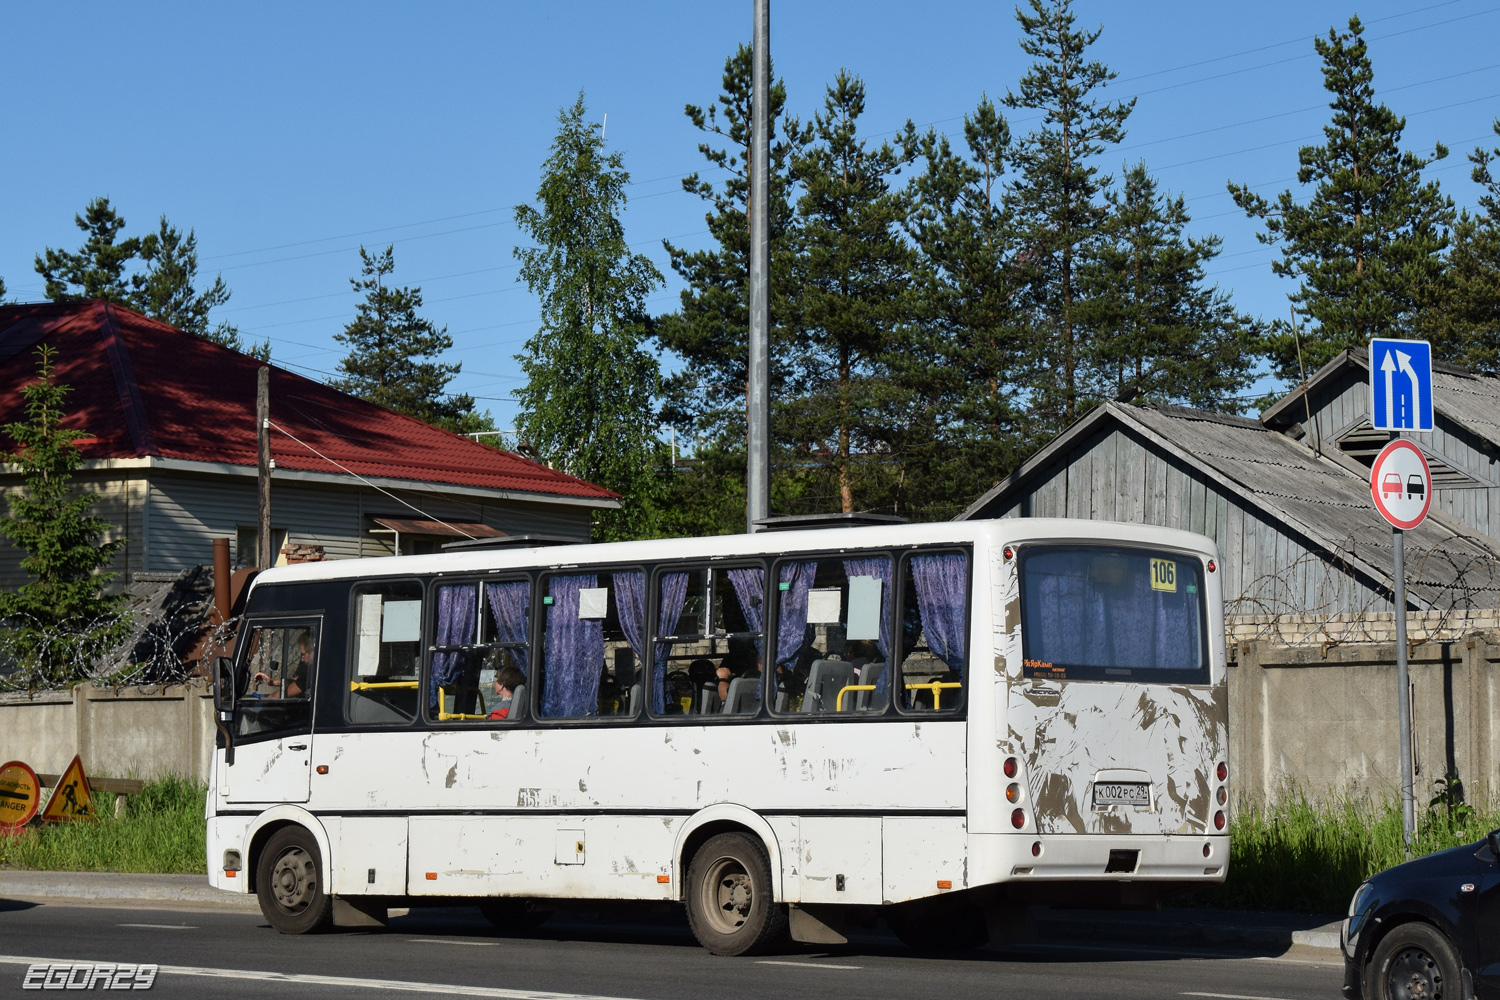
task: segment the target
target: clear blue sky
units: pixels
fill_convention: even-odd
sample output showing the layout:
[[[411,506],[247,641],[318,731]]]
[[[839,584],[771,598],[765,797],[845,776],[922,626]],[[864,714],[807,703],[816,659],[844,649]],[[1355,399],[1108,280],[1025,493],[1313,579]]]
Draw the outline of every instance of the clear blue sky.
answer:
[[[276,363],[326,380],[343,353],[332,337],[352,315],[358,244],[396,243],[397,282],[423,286],[427,316],[447,326],[465,370],[452,387],[477,395],[503,428],[513,426],[516,353],[535,328],[537,303],[515,279],[513,205],[532,198],[559,109],[582,89],[633,176],[626,232],[669,278],[651,305],[665,311],[678,294],[660,239],[696,246],[705,240],[702,202],[680,191],[679,177],[703,164],[682,105],[713,100],[726,56],[750,35],[751,1],[726,3],[296,4],[10,5],[6,14],[7,52],[0,64],[0,275],[23,302],[43,297],[31,260],[45,246],[75,248],[82,239],[71,219],[91,197],[108,194],[135,233],[154,228],[158,215],[197,232],[205,272],[221,272],[235,295],[221,311],[251,339],[271,338]],[[1125,144],[1105,165],[1143,159],[1167,189],[1187,196],[1196,233],[1218,232],[1226,245],[1211,274],[1248,312],[1284,316],[1288,286],[1270,273],[1272,255],[1225,194],[1226,179],[1248,182],[1269,194],[1294,183],[1296,148],[1317,136],[1329,113],[1311,38],[1357,13],[1366,21],[1380,96],[1408,120],[1407,145],[1423,151],[1445,141],[1453,155],[1429,169],[1462,205],[1477,197],[1465,157],[1500,115],[1500,6],[1486,0],[1395,0],[1358,6],[1314,0],[1222,4],[1079,1],[1079,23],[1105,28],[1094,54],[1120,74],[1109,93],[1139,99]],[[868,87],[867,132],[890,132],[906,120],[956,133],[982,93],[1002,97],[1026,69],[1011,4],[781,3],[772,5],[772,52],[794,113],[809,117],[840,66],[862,75]],[[1012,114],[1017,134],[1030,123]]]

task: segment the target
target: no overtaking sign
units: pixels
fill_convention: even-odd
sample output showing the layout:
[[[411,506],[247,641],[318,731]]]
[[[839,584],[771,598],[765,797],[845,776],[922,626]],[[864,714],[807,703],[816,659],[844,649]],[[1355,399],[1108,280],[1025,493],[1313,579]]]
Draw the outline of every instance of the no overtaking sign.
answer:
[[[1418,526],[1428,514],[1433,493],[1431,471],[1425,457],[1416,445],[1406,440],[1395,440],[1386,445],[1376,458],[1372,467],[1370,484],[1375,506],[1384,518],[1396,528],[1410,530]]]

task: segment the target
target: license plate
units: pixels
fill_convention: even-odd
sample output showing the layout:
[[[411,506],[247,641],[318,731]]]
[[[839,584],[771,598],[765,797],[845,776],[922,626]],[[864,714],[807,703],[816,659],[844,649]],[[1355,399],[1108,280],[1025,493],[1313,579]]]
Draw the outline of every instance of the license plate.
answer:
[[[1095,806],[1122,804],[1136,806],[1151,806],[1151,787],[1149,783],[1130,783],[1112,782],[1112,783],[1095,783],[1093,797]]]

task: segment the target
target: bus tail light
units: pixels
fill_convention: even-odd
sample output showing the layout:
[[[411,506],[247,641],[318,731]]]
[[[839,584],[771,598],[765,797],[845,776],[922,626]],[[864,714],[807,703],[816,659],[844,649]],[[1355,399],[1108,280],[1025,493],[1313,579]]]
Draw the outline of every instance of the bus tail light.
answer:
[[[1026,815],[1024,809],[1018,808],[1012,812],[1011,817],[1012,826],[1018,830],[1024,827],[1026,822]]]
[[[1004,773],[1007,778],[1014,778],[1018,772],[1018,760],[1014,757],[1007,757],[1004,762],[1003,769]]]
[[[1031,853],[1033,857],[1040,857],[1042,846],[1040,841],[1035,841],[1031,846]]]
[[[1006,795],[1007,801],[1013,804],[1019,801],[1020,797],[1020,786],[1015,783],[1010,783],[1006,789]]]
[[[1225,814],[1221,809],[1214,814],[1214,823],[1215,829],[1221,831],[1225,828],[1226,822],[1226,818]]]
[[[1217,801],[1219,805],[1225,805],[1227,802],[1227,788],[1224,786],[1220,786],[1217,792]]]
[[[1216,564],[1214,560],[1210,559],[1207,564],[1207,568],[1210,573],[1216,572]]]
[[[1219,782],[1223,782],[1227,781],[1228,771],[1226,762],[1221,762],[1217,764],[1216,772],[1216,776]]]

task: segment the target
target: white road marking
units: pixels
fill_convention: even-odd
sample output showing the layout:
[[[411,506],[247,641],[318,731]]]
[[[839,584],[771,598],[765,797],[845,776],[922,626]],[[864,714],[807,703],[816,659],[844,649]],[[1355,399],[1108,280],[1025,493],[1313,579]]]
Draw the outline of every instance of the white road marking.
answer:
[[[1179,995],[1188,996],[1210,998],[1215,998],[1215,1000],[1285,1000],[1285,998],[1278,998],[1258,996],[1215,993],[1203,992],[1185,992]]]
[[[197,929],[194,925],[172,925],[148,923],[121,923],[116,926],[129,928],[152,929],[180,930]]]
[[[210,978],[280,982],[284,983],[339,987],[350,989],[382,990],[495,998],[499,1000],[626,1000],[619,998],[538,990],[522,990],[423,982],[389,980],[188,966],[158,965],[158,974]],[[19,965],[50,964],[100,964],[97,960],[0,955],[0,964]]]
[[[806,968],[842,970],[855,970],[863,968],[859,966],[807,962],[801,961],[757,960],[755,964],[760,964]]]
[[[441,944],[468,946],[474,946],[491,947],[498,946],[499,942],[493,941],[478,941],[454,939],[408,939],[408,943]]]

